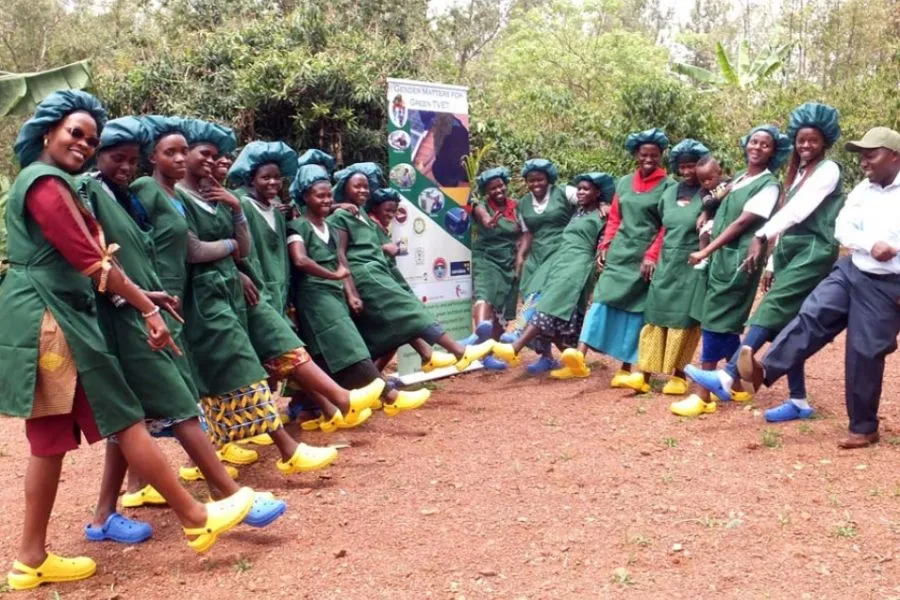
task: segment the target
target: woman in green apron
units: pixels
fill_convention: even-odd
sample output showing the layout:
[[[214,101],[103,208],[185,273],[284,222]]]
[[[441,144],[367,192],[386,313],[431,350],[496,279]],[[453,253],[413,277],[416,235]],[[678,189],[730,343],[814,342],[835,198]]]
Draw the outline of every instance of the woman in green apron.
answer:
[[[623,362],[610,383],[613,388],[624,387],[633,363],[637,361],[640,332],[644,324],[643,313],[650,281],[656,264],[662,239],[659,203],[664,192],[675,183],[660,166],[663,154],[669,143],[665,133],[656,128],[629,134],[624,147],[636,160],[638,167],[634,173],[619,178],[603,239],[599,246],[602,271],[593,292],[593,303],[586,317],[577,349],[567,349],[562,356],[562,361],[574,376],[586,377],[591,373],[585,363],[585,354],[589,348],[603,353]]]
[[[678,185],[670,186],[662,195],[658,209],[662,219],[663,242],[658,265],[651,280],[644,313],[645,324],[640,334],[638,366],[639,372],[635,372],[624,381],[625,386],[642,393],[650,391],[649,381],[651,373],[664,373],[671,376],[662,390],[663,394],[683,396],[688,389],[683,369],[692,359],[700,340],[699,323],[690,317],[691,301],[697,289],[701,273],[688,263],[688,255],[699,248],[699,234],[696,224],[702,210],[701,189],[696,173],[697,161],[710,153],[704,145],[692,139],[685,139],[671,149],[669,157],[671,171],[680,175],[682,179]]]
[[[495,167],[479,174],[476,181],[478,194],[473,197],[471,208],[475,223],[472,245],[472,261],[474,296],[473,312],[474,332],[469,342],[476,343],[488,336],[498,339],[505,330],[507,323],[515,318],[518,299],[518,284],[515,273],[517,246],[521,233],[518,221],[516,200],[507,196],[510,173],[505,167]],[[492,356],[484,359],[485,368],[500,370],[506,368],[506,364]]]
[[[518,353],[529,344],[548,362],[553,362],[551,344],[555,344],[560,350],[576,347],[582,326],[588,297],[594,285],[596,270],[595,256],[598,241],[606,221],[602,205],[611,203],[615,190],[615,180],[607,173],[592,172],[579,175],[571,182],[577,190],[578,209],[565,228],[558,243],[560,250],[538,269],[533,284],[539,295],[533,314],[521,335],[512,343],[499,343],[494,346],[493,354],[509,364],[518,364]],[[578,376],[563,367],[550,372],[551,378],[566,379]]]
[[[382,244],[382,248],[384,252],[392,273],[396,281],[411,293],[413,293],[412,289],[399,270],[396,263],[396,257],[400,254],[401,250],[398,244],[394,242],[391,233],[391,226],[401,199],[400,193],[391,188],[381,188],[372,193],[365,209],[369,216],[378,226],[378,234]]]
[[[189,456],[199,467],[217,497],[229,496],[238,492],[240,488],[226,471],[199,420],[198,396],[186,355],[165,351],[155,352],[146,345],[144,329],[135,312],[122,309],[119,299],[97,294],[97,303],[100,325],[112,351],[120,360],[126,381],[141,401],[151,434],[170,428]],[[116,260],[127,276],[169,313],[164,315],[168,324],[180,321],[177,301],[164,291],[155,270],[150,225],[143,207],[128,187],[136,170],[142,149],[150,134],[138,118],[126,117],[110,121],[103,129],[97,156],[98,171],[80,178],[78,182],[79,197],[103,228],[107,242],[119,245]],[[92,523],[85,528],[86,538],[92,541],[114,540],[123,543],[137,543],[150,537],[152,530],[148,524],[128,519],[116,512],[116,505],[128,465],[117,443],[108,442],[101,488]],[[279,517],[286,509],[285,503],[265,495],[258,495],[244,522],[256,526],[265,526]],[[179,343],[179,335],[172,338]]]
[[[714,370],[720,360],[729,360],[739,348],[742,331],[755,299],[760,277],[760,273],[751,274],[740,269],[757,228],[771,216],[779,198],[781,187],[773,173],[780,167],[790,150],[791,141],[774,126],[764,125],[754,129],[740,141],[745,150],[747,169],[732,180],[730,190],[716,212],[710,245],[689,255],[689,262],[694,265],[710,258],[707,268],[707,290],[700,317],[702,331],[701,370],[689,364],[684,371],[699,387],[696,393],[670,406],[671,411],[680,416],[695,416],[716,411],[716,403],[709,398],[710,379],[716,378]],[[732,400],[730,392],[717,388],[712,391],[722,400]]]
[[[817,103],[806,103],[794,110],[790,117],[787,135],[794,147],[785,182],[786,194],[784,206],[762,227],[757,230],[750,243],[747,256],[741,267],[745,272],[754,273],[762,266],[768,240],[777,240],[764,281],[765,295],[748,322],[749,327],[740,344],[750,347],[754,353],[765,343],[774,339],[781,330],[798,312],[803,301],[822,279],[828,275],[838,254],[839,245],[834,236],[835,222],[844,202],[841,169],[837,163],[826,158],[826,152],[840,137],[839,114],[833,107]],[[789,398],[785,403],[764,412],[767,421],[776,422],[810,418],[814,412],[807,400],[804,369],[802,364],[788,373]],[[732,385],[737,378],[738,349],[723,370],[701,376],[697,383],[712,383],[716,394],[723,398],[732,394]]]
[[[309,343],[310,352],[317,363],[340,384],[346,387],[361,387],[383,377],[371,359],[365,343],[352,319],[343,291],[342,280],[350,275],[350,271],[338,263],[337,240],[326,220],[331,211],[332,191],[329,174],[321,167],[310,165],[301,168],[291,187],[291,195],[296,204],[304,208],[304,216],[293,220],[288,226],[288,245],[294,269],[292,292],[297,308],[297,318],[301,333]],[[385,386],[381,403],[386,414],[390,416],[422,406],[430,396],[430,391],[424,388],[413,392],[392,390]],[[379,190],[373,197],[377,203],[382,192],[396,192],[392,190]],[[323,414],[316,420],[323,423],[329,419],[329,414]],[[395,201],[395,196],[387,193],[384,203]]]
[[[253,502],[254,491],[246,487],[226,500],[205,505],[197,502],[180,484],[142,422],[145,415],[139,400],[128,386],[118,360],[110,353],[97,320],[95,290],[124,298],[121,310],[141,312],[146,337],[142,340],[155,350],[179,353],[157,305],[127,278],[111,258],[116,247],[106,245],[103,230],[77,198],[72,179],[95,154],[106,112],[93,95],[78,91],[62,91],[47,96],[20,130],[13,150],[22,168],[9,193],[6,212],[10,268],[0,293],[0,310],[5,317],[0,332],[0,414],[23,419],[32,454],[25,477],[25,514],[21,544],[6,583],[13,590],[32,589],[44,583],[82,580],[94,574],[97,565],[88,557],[64,558],[46,551],[46,536],[65,454],[78,447],[83,432],[90,443],[114,434],[129,463],[167,497],[195,551],[206,552],[221,533],[242,522]]]
[[[559,238],[576,209],[577,201],[575,193],[567,194],[565,188],[554,185],[558,178],[558,171],[555,164],[546,159],[536,158],[525,161],[521,173],[530,192],[517,202],[518,223],[521,234],[517,249],[515,267],[523,302],[522,311],[516,332],[500,338],[505,342],[513,342],[531,319],[539,291],[535,285],[536,274],[542,265],[550,260],[559,249]],[[538,360],[526,368],[530,374],[538,374],[548,372],[559,367],[558,363],[542,355]]]
[[[155,268],[163,290],[176,299],[181,307],[185,298],[188,276],[188,248],[193,260],[202,262],[222,259],[231,255],[237,247],[237,240],[231,239],[204,243],[189,231],[183,202],[174,187],[185,176],[188,147],[185,134],[187,120],[175,117],[149,115],[140,118],[148,132],[149,140],[142,149],[145,160],[151,171],[151,176],[141,177],[131,184],[130,189],[142,207],[152,239]],[[128,482],[128,492],[123,498],[123,504],[129,508],[147,504],[163,504],[166,500],[149,486],[145,486],[132,472]],[[234,444],[227,444],[219,449],[220,458],[226,462],[241,465],[250,464],[258,460],[258,454],[252,450],[241,448]],[[189,482],[204,478],[202,471],[197,466],[186,466],[178,470],[181,477]],[[173,334],[189,357],[190,350],[181,334],[182,323],[174,322]],[[238,471],[230,466],[225,466],[232,478],[237,477]]]
[[[359,332],[365,341],[370,355],[375,358],[392,353],[400,346],[421,339],[426,343],[413,346],[422,358],[424,372],[440,367],[455,365],[460,372],[490,352],[493,339],[481,344],[464,347],[451,338],[435,320],[419,299],[395,280],[382,248],[382,240],[378,233],[379,226],[362,210],[355,215],[345,210],[337,210],[328,218],[330,230],[337,234],[339,263],[350,270],[351,275],[343,280],[344,291]],[[380,168],[371,163],[358,163],[337,172],[334,193],[339,202],[348,201],[362,209],[370,198],[370,186],[377,186],[380,176]],[[434,343],[448,350],[450,354],[432,350]]]

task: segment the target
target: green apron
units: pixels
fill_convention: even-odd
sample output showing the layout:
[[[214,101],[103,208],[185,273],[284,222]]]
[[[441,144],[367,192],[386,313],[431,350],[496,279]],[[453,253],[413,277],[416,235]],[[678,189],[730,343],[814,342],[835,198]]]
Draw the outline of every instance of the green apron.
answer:
[[[356,325],[367,346],[370,356],[379,357],[414,339],[436,321],[418,298],[397,283],[392,274],[383,251],[377,225],[362,211],[355,217],[346,211],[338,210],[327,219],[334,235],[339,229],[346,234],[348,241],[347,258],[354,282],[363,304],[363,313],[355,318]]]
[[[215,261],[192,265],[185,303],[186,337],[190,348],[196,383],[201,396],[219,396],[266,379],[268,374],[262,367],[248,335],[247,310],[237,268],[231,255]],[[186,192],[179,189],[179,197],[184,205],[189,226],[199,240],[208,242],[235,238],[231,210],[225,206],[201,204]]]
[[[198,393],[193,383],[190,365],[185,355],[177,356],[171,350],[153,351],[147,343],[147,334],[143,319],[137,311],[127,305],[116,307],[106,294],[97,294],[99,320],[112,352],[118,357],[127,382],[139,398],[147,416],[151,418],[170,418],[179,420],[199,416]],[[120,247],[115,256],[126,275],[139,287],[146,291],[161,291],[163,287],[154,269],[152,258],[152,234],[141,230],[133,219],[100,180],[93,176],[83,176],[78,183],[79,194],[84,199],[103,228],[107,243],[117,243]],[[165,311],[160,312],[170,330],[176,321]],[[173,336],[177,344],[183,348],[181,340]]]
[[[663,193],[659,207],[665,232],[660,258],[649,287],[644,313],[645,323],[665,328],[684,329],[696,326],[698,322],[690,316],[693,301],[698,285],[703,285],[703,273],[688,263],[688,256],[699,249],[699,234],[696,227],[696,222],[702,210],[701,195],[699,191],[690,198],[677,198],[678,185],[672,185]]]
[[[707,289],[701,323],[703,329],[711,332],[739,334],[742,330],[755,300],[761,269],[750,274],[738,268],[744,260],[758,225],[750,226],[741,236],[714,252],[707,267]],[[712,234],[713,240],[742,214],[745,204],[768,185],[778,185],[777,179],[770,173],[766,173],[751,183],[730,192],[723,201],[716,214]]]
[[[36,180],[46,176],[57,177],[67,185],[78,203],[71,177],[59,169],[36,161],[19,173],[8,195],[5,218],[9,255],[9,270],[0,292],[0,380],[0,414],[27,419],[32,413],[39,358],[39,335],[44,311],[48,309],[58,323],[75,360],[78,377],[91,407],[100,434],[107,437],[140,421],[145,417],[140,402],[127,384],[118,359],[111,353],[98,325],[95,293],[91,279],[78,271],[49,243],[26,210],[26,194]]]
[[[308,345],[309,352],[314,356],[321,356],[332,374],[370,357],[365,343],[352,319],[344,294],[342,281],[318,278],[294,269],[292,280],[292,298],[297,310],[297,319],[301,334]],[[304,218],[297,218],[288,223],[288,233],[302,237],[307,256],[322,267],[332,271],[338,268],[336,231],[331,230],[327,244],[316,235],[313,225]]]
[[[774,250],[774,282],[749,321],[749,325],[756,325],[778,332],[798,313],[803,302],[812,290],[829,274],[838,255],[840,246],[834,235],[835,221],[844,204],[845,197],[842,190],[842,180],[836,187],[804,221],[789,228],[780,238]],[[787,192],[787,201],[790,201],[804,183],[800,183]],[[816,166],[816,170],[826,163],[824,159]]]
[[[565,229],[559,244],[561,250],[540,267],[534,279],[535,288],[541,292],[535,310],[568,322],[576,312],[584,314],[589,295],[593,287],[596,273],[596,263],[595,259],[598,239],[602,233],[606,220],[597,209],[587,213],[578,213],[574,215]]]
[[[635,173],[618,178],[616,189],[621,222],[607,252],[606,265],[597,282],[594,292],[593,303],[602,303],[617,309],[634,313],[643,313],[649,284],[641,275],[640,269],[646,252],[658,234],[661,224],[659,202],[664,192],[675,183],[670,177],[663,178],[652,190],[643,193],[635,192],[632,184]]]
[[[547,206],[540,215],[534,210],[532,193],[528,193],[518,201],[517,210],[532,236],[532,243],[524,263],[518,285],[524,299],[539,290],[533,284],[535,274],[540,266],[551,258],[560,246],[559,239],[576,208],[567,200],[564,188],[553,185],[548,190],[549,197]]]
[[[287,305],[289,265],[286,242],[286,223],[283,215],[276,207],[274,211],[275,225],[274,231],[254,205],[255,201],[250,193],[244,190],[241,201],[253,242],[252,254],[245,260],[254,261],[254,269],[261,279],[273,307],[280,313],[285,313]]]
[[[521,233],[517,223],[501,216],[494,229],[483,228],[474,220],[472,250],[472,260],[474,295],[475,300],[483,300],[492,306],[497,314],[509,319],[515,319],[519,287],[515,275],[515,263],[517,248],[517,243]],[[487,202],[479,202],[490,218],[497,214]]]
[[[385,254],[385,258],[391,271],[393,278],[405,289],[415,295],[412,289],[400,271],[396,264],[396,257]],[[392,238],[388,232],[376,222],[378,234],[382,246],[387,244],[394,243]]]
[[[153,238],[157,273],[165,291],[183,300],[185,296],[185,289],[189,275],[186,263],[188,225],[180,197],[172,198],[152,177],[146,176],[133,182],[130,187],[146,210],[153,228]]]

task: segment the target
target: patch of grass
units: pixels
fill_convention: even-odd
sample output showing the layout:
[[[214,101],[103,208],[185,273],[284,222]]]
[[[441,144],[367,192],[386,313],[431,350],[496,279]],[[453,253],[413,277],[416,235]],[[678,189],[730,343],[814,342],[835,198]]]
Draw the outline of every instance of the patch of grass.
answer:
[[[675,448],[679,445],[677,439],[671,437],[667,437],[663,439],[663,444],[668,447],[671,448]]]
[[[619,567],[614,570],[611,579],[614,584],[625,586],[629,586],[634,584],[633,578],[629,572],[625,567]]]
[[[61,600],[62,598],[58,591],[52,591],[50,595],[50,599],[53,600]]]
[[[761,442],[763,446],[773,449],[782,447],[782,443],[783,433],[777,430],[769,428],[765,428],[761,433]]]
[[[790,516],[785,512],[780,512],[778,515],[778,519],[779,523],[782,528],[786,527],[790,522]]]
[[[637,414],[641,415],[647,413],[647,409],[644,405],[639,405],[636,410]]]
[[[705,515],[698,519],[699,523],[708,528],[714,528],[723,525],[723,520],[715,518]]]
[[[559,455],[559,460],[564,461],[569,461],[573,459],[574,458],[574,454],[568,452],[564,452]]]
[[[5,584],[0,584],[0,593],[8,593],[12,590],[11,589],[8,584],[3,583]]]
[[[725,524],[725,529],[733,529],[739,527],[743,524],[743,518],[744,514],[742,512],[730,511],[727,522]]]
[[[235,564],[235,571],[238,573],[244,573],[252,569],[252,563],[248,558],[244,557],[240,557]]]
[[[841,538],[854,538],[859,534],[855,524],[851,521],[846,521],[836,525],[832,528],[831,535],[832,537]]]
[[[673,482],[675,478],[673,474],[669,473],[662,475],[661,478],[662,482],[667,484]]]
[[[642,533],[638,533],[633,535],[628,538],[628,543],[633,545],[645,547],[651,545],[652,543],[651,539],[646,535]]]
[[[889,444],[893,446],[897,446],[900,445],[900,436],[891,436],[885,441]]]
[[[558,423],[555,417],[551,417],[545,421],[543,425],[550,427],[557,427]]]
[[[868,495],[871,497],[876,497],[881,496],[881,489],[876,487],[869,490]]]
[[[798,432],[803,435],[807,435],[812,433],[813,432],[812,428],[809,424],[803,423],[802,423],[798,425]]]
[[[836,494],[830,494],[828,499],[830,504],[833,506],[840,506],[841,504],[840,500]]]
[[[441,384],[431,381],[423,382],[422,387],[431,391],[437,391],[442,388]]]

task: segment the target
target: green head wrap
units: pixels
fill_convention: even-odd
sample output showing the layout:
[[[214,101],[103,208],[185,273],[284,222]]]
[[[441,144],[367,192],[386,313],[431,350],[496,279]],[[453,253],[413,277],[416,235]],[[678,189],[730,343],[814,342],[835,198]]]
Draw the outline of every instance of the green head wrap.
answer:
[[[521,171],[521,177],[526,178],[529,173],[536,171],[544,173],[547,177],[551,186],[558,178],[558,171],[556,165],[547,159],[539,158],[526,160]]]
[[[203,143],[208,143],[216,146],[220,155],[226,155],[234,152],[237,146],[237,139],[232,129],[215,123],[198,119],[185,119],[185,132],[188,143],[191,146]]]
[[[476,177],[476,182],[479,193],[484,193],[485,189],[490,181],[498,178],[502,179],[505,184],[508,184],[510,180],[510,174],[508,169],[504,167],[496,167],[484,171]]]
[[[297,170],[297,153],[286,144],[280,141],[276,142],[252,141],[243,148],[228,171],[228,180],[235,185],[250,185],[254,174],[262,166],[268,164],[277,164],[283,178],[293,178]]]
[[[600,192],[599,201],[606,203],[611,203],[615,192],[615,178],[609,174],[604,172],[587,172],[576,176],[571,182],[571,185],[575,186],[582,181],[587,181],[594,185]]]
[[[787,131],[787,137],[793,143],[800,129],[808,127],[814,128],[821,132],[825,141],[825,147],[830,148],[840,136],[839,113],[835,108],[821,103],[807,102],[796,108],[791,114]]]
[[[371,208],[390,201],[396,202],[399,204],[402,198],[398,191],[392,188],[382,188],[374,191],[371,195],[369,200],[366,205],[367,210]]]
[[[336,165],[335,158],[319,149],[309,149],[302,154],[298,159],[298,167],[301,167],[305,165],[318,165],[324,168],[329,174],[333,173]]]
[[[143,152],[146,157],[152,154],[159,140],[168,135],[175,134],[180,134],[187,139],[186,128],[186,120],[178,117],[155,115],[148,115],[139,117],[148,132],[149,136],[148,142],[143,146]]]
[[[84,111],[91,115],[97,125],[98,135],[102,133],[107,117],[105,109],[96,97],[84,91],[66,90],[52,93],[37,105],[33,114],[21,127],[14,145],[14,150],[17,160],[23,168],[35,161],[43,150],[43,136],[58,123],[73,112]]]
[[[781,133],[778,128],[772,125],[762,125],[754,128],[745,136],[741,140],[741,145],[745,152],[745,161],[746,159],[746,147],[751,137],[756,133],[761,131],[769,134],[774,139],[774,150],[767,166],[769,170],[773,172],[780,168],[790,153],[792,148],[792,142],[787,136]]]
[[[104,150],[125,144],[135,144],[142,150],[150,140],[150,134],[146,127],[140,118],[132,116],[127,116],[107,122],[103,130],[100,138],[101,142],[98,150]]]
[[[300,167],[297,171],[296,175],[290,186],[289,191],[290,196],[297,206],[303,206],[305,202],[303,197],[306,191],[316,184],[322,182],[326,182],[330,184],[331,179],[327,171],[321,166],[314,164],[309,164]]]
[[[658,128],[653,128],[643,131],[630,133],[626,138],[624,146],[629,153],[633,155],[641,145],[648,144],[652,144],[658,146],[661,152],[666,150],[669,145],[669,141],[664,131]]]
[[[710,150],[703,144],[693,139],[688,138],[683,140],[673,147],[669,153],[670,171],[676,174],[678,173],[678,165],[682,162],[695,162],[701,158],[710,154]]]
[[[334,174],[335,182],[334,186],[335,200],[341,202],[345,200],[345,187],[350,178],[357,174],[362,174],[366,176],[369,183],[370,195],[376,190],[380,188],[383,181],[383,173],[380,166],[375,163],[369,162],[362,162],[353,164],[339,171]]]

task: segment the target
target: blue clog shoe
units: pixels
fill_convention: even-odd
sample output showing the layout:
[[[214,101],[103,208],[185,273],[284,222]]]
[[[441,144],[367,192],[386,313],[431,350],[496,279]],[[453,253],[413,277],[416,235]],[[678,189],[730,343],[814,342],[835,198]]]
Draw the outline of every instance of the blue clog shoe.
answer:
[[[815,412],[813,408],[800,408],[789,400],[778,406],[764,411],[764,417],[767,422],[783,422],[804,419],[809,419]]]
[[[496,371],[500,371],[508,369],[508,364],[504,361],[500,359],[493,356],[487,356],[481,360],[481,362],[485,369]]]
[[[725,389],[722,385],[720,377],[720,370],[709,371],[703,370],[692,365],[685,366],[685,372],[689,378],[705,389],[714,394],[722,401],[732,401],[732,393],[730,389]]]
[[[90,541],[113,541],[124,544],[136,544],[148,540],[152,535],[153,530],[150,524],[137,520],[128,518],[118,513],[113,513],[107,519],[103,525],[99,527],[89,524],[85,526],[85,538]]]
[[[536,375],[549,372],[561,368],[559,361],[549,358],[545,356],[541,356],[538,360],[526,367],[526,369],[529,374]]]

